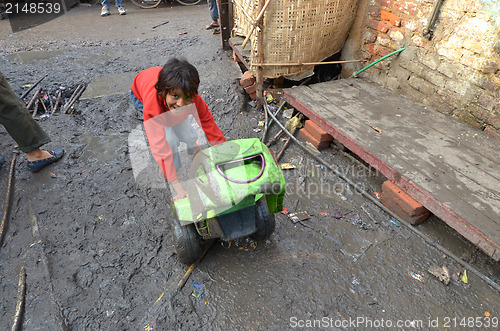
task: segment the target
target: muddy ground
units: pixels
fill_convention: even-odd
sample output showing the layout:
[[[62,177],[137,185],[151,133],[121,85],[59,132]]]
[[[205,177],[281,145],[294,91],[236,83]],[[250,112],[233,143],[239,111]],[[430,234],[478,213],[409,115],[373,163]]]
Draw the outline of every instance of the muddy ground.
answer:
[[[455,274],[465,269],[401,224],[397,224],[374,204],[358,194],[334,174],[323,169],[293,143],[281,161],[295,163],[300,168],[285,171],[288,185],[285,206],[290,212],[305,211],[313,216],[308,220],[294,225],[284,214],[276,214],[276,230],[270,239],[257,243],[255,250],[216,245],[207,254],[181,291],[176,291],[177,283],[187,269],[177,261],[169,225],[173,216],[169,206],[170,192],[154,175],[154,170],[141,176],[133,166],[137,140],[141,140],[142,125],[128,99],[128,88],[134,75],[142,69],[162,64],[172,56],[184,56],[198,68],[201,78],[200,92],[212,111],[216,121],[228,139],[259,137],[258,123],[264,117],[248,100],[237,83],[242,70],[221,47],[220,36],[204,30],[210,19],[207,4],[189,7],[165,3],[155,10],[143,10],[126,2],[127,16],[119,16],[112,7],[112,16],[99,18],[100,7],[83,4],[57,19],[32,29],[12,33],[7,20],[0,21],[0,68],[19,96],[27,89],[23,86],[49,74],[41,85],[53,94],[62,85],[69,93],[80,83],[90,84],[71,114],[57,114],[40,122],[53,139],[45,148],[63,147],[67,154],[58,163],[37,173],[27,172],[25,155],[17,156],[11,211],[0,254],[0,330],[10,329],[15,313],[20,265],[26,266],[26,302],[22,328],[26,330],[283,330],[307,326],[319,319],[317,328],[354,330],[375,329],[403,329],[429,329],[438,318],[437,329],[481,329],[467,318],[500,317],[500,294],[469,271],[469,285],[453,279],[447,287],[426,271],[431,265],[446,266]],[[495,281],[500,282],[500,267],[434,217],[418,228]],[[332,145],[320,155],[372,194],[378,191],[384,178],[349,154]],[[9,162],[16,145],[1,126],[0,131],[0,151]],[[0,170],[0,191],[3,199],[7,191],[8,161]],[[199,286],[200,297],[192,296],[195,286]],[[407,323],[396,328],[397,320]],[[274,148],[281,149],[281,141]],[[160,27],[151,27],[169,21]]]

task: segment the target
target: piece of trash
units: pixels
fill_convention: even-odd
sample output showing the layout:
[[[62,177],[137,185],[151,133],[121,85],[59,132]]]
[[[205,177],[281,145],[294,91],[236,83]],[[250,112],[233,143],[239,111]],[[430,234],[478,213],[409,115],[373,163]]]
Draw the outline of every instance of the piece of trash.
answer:
[[[399,227],[399,224],[394,220],[390,220],[390,222],[394,224],[398,227]]]
[[[442,282],[446,285],[448,285],[450,281],[450,274],[448,269],[444,266],[441,267],[437,266],[432,266],[428,268],[428,272],[435,276],[436,277]]]
[[[332,215],[333,217],[337,219],[341,219],[343,216],[341,212],[339,211],[335,211]]]
[[[469,282],[466,269],[464,269],[464,271],[462,275],[461,280],[464,284],[468,284]]]
[[[57,178],[56,174],[54,173],[50,173],[50,177],[53,178]]]
[[[103,220],[103,216],[101,215],[99,215],[98,218],[98,220]]]
[[[182,35],[187,34],[187,32],[181,32],[177,35]]]
[[[288,209],[286,207],[280,212],[284,215],[287,215],[288,213]]]
[[[382,130],[377,127],[373,126],[370,126],[371,128],[379,133],[382,133]]]
[[[235,242],[235,246],[239,248],[238,249],[246,251],[251,251],[255,250],[257,246],[257,242],[250,238],[251,237],[247,237],[245,238],[241,238],[236,240]]]
[[[291,219],[293,223],[297,223],[302,221],[310,219],[311,216],[306,212],[297,212],[293,213],[289,213],[287,216]]]
[[[490,312],[486,311],[484,314],[485,317],[490,317],[491,316]]]
[[[377,192],[373,192],[373,193],[377,199],[380,199],[380,194]]]
[[[322,216],[326,216],[329,214],[326,212],[322,211],[318,213]]]
[[[267,93],[266,99],[267,103],[272,103],[274,100],[274,98],[272,94],[271,93]]]
[[[157,325],[155,324],[157,323],[152,322],[148,323],[148,324],[144,326],[144,330],[147,331],[153,331],[155,326]]]
[[[413,270],[413,268],[412,266],[408,272],[408,275],[414,279],[415,279],[421,282],[424,282],[425,280],[424,276],[418,273]]]
[[[256,128],[252,130],[257,133],[261,131],[261,129],[260,128]]]
[[[281,169],[284,170],[295,169],[296,167],[296,166],[290,163],[284,163],[280,164]]]
[[[283,117],[288,119],[292,118],[294,110],[296,109],[292,108],[288,108],[283,110]]]
[[[191,295],[198,299],[202,299],[204,297],[203,284],[200,284],[194,281],[192,285],[194,289]]]
[[[258,124],[258,126],[261,126],[259,127],[264,126],[264,121],[259,121]]]
[[[221,239],[221,246],[226,249],[230,248],[231,246],[231,242],[222,241]]]

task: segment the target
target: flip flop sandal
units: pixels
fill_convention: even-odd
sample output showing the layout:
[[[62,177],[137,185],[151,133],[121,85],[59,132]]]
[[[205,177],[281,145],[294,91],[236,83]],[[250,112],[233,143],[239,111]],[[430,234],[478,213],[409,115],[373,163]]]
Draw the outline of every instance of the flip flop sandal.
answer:
[[[218,28],[219,26],[219,24],[212,23],[206,27],[206,30],[215,29],[213,28]]]

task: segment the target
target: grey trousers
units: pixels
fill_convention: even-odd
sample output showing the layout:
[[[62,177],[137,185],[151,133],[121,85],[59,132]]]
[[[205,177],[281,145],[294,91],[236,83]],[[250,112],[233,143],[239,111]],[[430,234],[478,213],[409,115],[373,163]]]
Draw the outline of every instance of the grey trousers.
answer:
[[[0,124],[4,126],[7,131],[18,145],[20,150],[24,152],[30,152],[51,141],[49,137],[36,121],[31,116],[23,101],[16,95],[1,72],[0,73]]]

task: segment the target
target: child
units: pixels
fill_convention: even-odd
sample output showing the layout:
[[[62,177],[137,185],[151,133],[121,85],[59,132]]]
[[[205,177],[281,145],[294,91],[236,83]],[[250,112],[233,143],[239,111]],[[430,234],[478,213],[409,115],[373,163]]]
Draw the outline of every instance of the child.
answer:
[[[203,99],[198,95],[199,77],[198,72],[195,67],[186,61],[172,58],[162,67],[153,67],[140,72],[134,79],[131,89],[130,97],[137,110],[143,113],[144,124],[147,138],[153,155],[163,172],[175,191],[173,201],[187,196],[187,192],[177,176],[177,171],[181,166],[178,148],[181,141],[186,143],[188,147],[188,154],[192,155],[200,149],[197,140],[197,134],[187,119],[191,113],[206,135],[208,140],[211,145],[222,143],[225,139]]]

